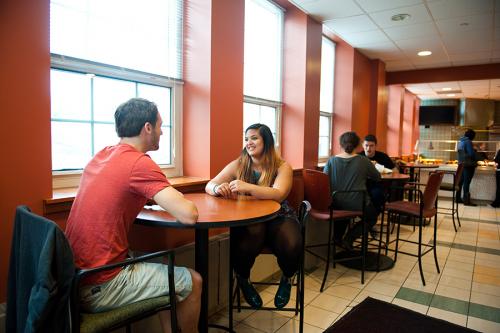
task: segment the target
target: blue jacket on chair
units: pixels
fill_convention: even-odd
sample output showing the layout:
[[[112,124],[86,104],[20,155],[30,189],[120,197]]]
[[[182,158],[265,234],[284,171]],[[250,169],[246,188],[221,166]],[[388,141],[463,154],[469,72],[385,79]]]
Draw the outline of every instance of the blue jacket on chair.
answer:
[[[10,257],[8,280],[6,328],[7,332],[69,332],[71,328],[69,299],[75,270],[72,252],[63,232],[54,222],[34,214],[25,206],[19,206],[16,210],[15,222]]]

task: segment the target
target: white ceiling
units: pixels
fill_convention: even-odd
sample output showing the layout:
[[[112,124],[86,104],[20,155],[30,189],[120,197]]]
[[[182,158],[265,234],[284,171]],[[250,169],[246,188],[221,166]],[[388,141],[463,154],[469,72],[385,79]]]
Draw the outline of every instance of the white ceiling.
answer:
[[[324,26],[371,59],[380,59],[385,63],[387,72],[395,71],[496,63],[500,63],[500,0],[290,0],[298,7],[322,23]],[[500,80],[483,80],[479,81],[468,81],[406,85],[408,89],[423,98],[483,98],[500,99]],[[453,97],[437,94],[441,87],[450,87],[454,90],[462,90],[461,94]],[[409,18],[402,21],[392,21],[391,17],[397,14],[410,14]],[[432,55],[425,57],[417,57],[417,51],[430,50]]]

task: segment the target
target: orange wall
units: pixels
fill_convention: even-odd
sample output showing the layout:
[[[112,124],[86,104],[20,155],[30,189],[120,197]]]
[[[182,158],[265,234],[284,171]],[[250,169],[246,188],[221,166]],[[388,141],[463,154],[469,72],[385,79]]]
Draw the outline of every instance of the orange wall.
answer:
[[[185,83],[183,103],[184,120],[183,131],[183,152],[184,176],[214,177],[229,162],[238,156],[243,144],[243,56],[244,0],[220,1],[190,0],[186,2],[185,19],[185,69]]]
[[[386,151],[387,147],[387,88],[385,84],[386,75],[385,68],[385,63],[379,60],[371,60],[372,66],[372,80],[373,84],[371,90],[371,104],[372,108],[370,114],[370,124],[369,132],[376,135],[377,139],[377,150]]]
[[[3,125],[0,134],[0,140],[3,144],[2,151],[3,158],[0,167],[0,279],[0,303],[6,301],[6,283],[14,214],[16,205],[25,204],[37,213],[42,214],[42,199],[51,196],[51,164],[49,70],[50,65],[49,46],[49,0],[30,1],[26,0],[1,0],[0,5],[0,93],[2,121]]]
[[[289,7],[286,12],[285,21],[283,90],[282,137],[282,157],[295,168],[316,168],[318,157],[319,115],[319,97],[321,66],[321,45],[322,31],[321,25],[310,18],[301,11],[294,7]]]
[[[369,59],[356,50],[354,53],[354,71],[353,94],[352,103],[353,107],[352,112],[352,130],[356,132],[362,139],[369,131],[371,99],[371,87],[378,81],[374,81],[371,74],[371,64]]]
[[[388,87],[388,98],[387,121],[387,148],[386,153],[390,156],[401,156],[401,146],[400,146],[402,122],[402,115],[403,87],[399,85],[392,85]]]
[[[415,104],[416,99],[415,95],[414,95],[409,92],[405,90],[404,95],[403,125],[402,128],[403,133],[402,138],[402,145],[401,143],[402,150],[402,154],[407,155],[412,154],[413,150],[412,141],[413,137],[412,133],[414,128],[414,124]]]
[[[333,128],[332,133],[332,141],[333,153],[336,154],[340,152],[340,148],[338,140],[341,134],[352,129],[353,103],[354,65],[354,48],[342,40],[338,39],[336,41],[335,68],[334,101]]]

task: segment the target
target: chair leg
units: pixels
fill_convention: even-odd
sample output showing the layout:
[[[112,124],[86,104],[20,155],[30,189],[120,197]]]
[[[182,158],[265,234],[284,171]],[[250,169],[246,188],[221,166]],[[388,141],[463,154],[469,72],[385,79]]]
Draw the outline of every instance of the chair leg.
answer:
[[[459,204],[457,200],[455,200],[456,202],[456,208],[455,210],[458,223],[459,227],[461,227],[461,224],[459,216]]]
[[[325,268],[324,278],[323,279],[322,284],[320,288],[320,292],[322,292],[324,288],[328,274],[329,267],[330,263],[330,258],[331,244],[333,235],[332,234],[333,224],[331,220],[329,222],[328,245],[327,243],[327,258]]]
[[[362,236],[361,253],[362,257],[361,278],[361,283],[364,284],[365,268],[366,262],[365,264],[366,258],[366,253],[368,245],[368,235],[367,226],[365,221],[363,218],[362,225]]]
[[[434,225],[433,244],[433,249],[435,262],[438,274],[440,272],[437,255],[437,216],[437,212],[436,215],[434,217]]]
[[[384,211],[382,211],[381,217],[381,221],[379,239],[379,244],[377,254],[377,272],[379,272],[380,262],[381,248],[382,244],[382,240],[384,221]],[[386,245],[387,247],[387,242]]]
[[[391,221],[393,218],[393,213],[392,215],[389,211],[387,214],[387,222],[386,239],[386,246],[385,253],[386,257],[388,254],[388,250],[390,238],[390,234],[392,234],[392,231],[390,231],[390,227]]]
[[[400,214],[398,215],[397,226],[396,240],[395,251],[394,262],[398,261],[397,260],[398,251],[399,243],[400,225],[401,220],[401,216]]]
[[[423,219],[421,215],[419,218],[419,231],[418,250],[418,261],[420,273],[423,285],[425,286],[426,285],[425,282],[422,265],[422,256],[421,252],[422,240],[422,231]]]
[[[455,191],[453,191],[452,202],[452,220],[455,232],[457,232],[457,228],[455,222],[455,212],[456,214],[455,205]]]

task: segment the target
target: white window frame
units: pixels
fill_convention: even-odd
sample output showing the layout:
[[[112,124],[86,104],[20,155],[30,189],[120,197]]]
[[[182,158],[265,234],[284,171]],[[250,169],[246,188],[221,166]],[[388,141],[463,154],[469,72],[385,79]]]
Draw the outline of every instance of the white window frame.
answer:
[[[171,129],[172,133],[171,150],[172,157],[171,164],[167,165],[160,165],[160,167],[167,177],[173,177],[182,176],[183,171],[182,158],[182,110],[183,88],[183,81],[162,76],[123,68],[65,56],[55,54],[51,54],[51,68],[96,75],[117,79],[155,85],[163,87],[170,88],[172,93],[171,99],[172,117]],[[53,189],[78,186],[79,184],[83,169],[78,170],[64,171],[52,171]]]
[[[280,35],[281,35],[280,56],[281,60],[280,63],[279,74],[280,78],[279,83],[279,95],[277,101],[265,99],[253,96],[244,95],[244,103],[250,103],[258,105],[272,107],[276,109],[275,121],[276,125],[276,129],[275,147],[281,155],[281,148],[282,110],[283,102],[282,104],[283,92],[283,78],[284,56],[284,32],[285,14],[286,10],[281,6],[271,0],[258,0],[256,1],[266,2],[274,6],[282,12],[280,28],[281,28]]]
[[[334,102],[334,94],[333,92],[331,104],[332,102],[332,113],[320,110],[320,116],[318,119],[318,126],[319,128],[320,118],[321,116],[328,117],[329,119],[328,124],[329,122],[329,150],[328,148],[329,155],[325,156],[321,156],[318,151],[318,162],[321,163],[326,162],[332,153],[332,146],[333,124]],[[332,43],[334,52],[334,62],[335,60],[335,54],[336,46],[334,41],[325,36],[322,36],[322,46],[323,44],[323,39],[325,39]],[[335,77],[333,77],[333,85],[332,88],[333,90],[335,86]],[[334,66],[333,71],[333,76],[335,75],[335,64]],[[318,143],[319,141],[320,136],[318,137]]]
[[[282,109],[282,103],[280,102],[257,98],[249,96],[244,96],[244,103],[249,103],[257,105],[271,107],[276,109],[275,117],[276,131],[275,146],[279,153],[281,153],[281,131]],[[244,132],[243,134],[243,140],[244,138]]]
[[[331,155],[332,151],[332,128],[333,126],[332,121],[333,117],[333,113],[326,112],[320,111],[320,117],[322,116],[330,118],[329,119],[328,123],[329,125],[329,155],[323,156],[318,156],[318,161],[319,163],[326,162]],[[319,125],[319,120],[320,118],[318,118],[318,123]]]

